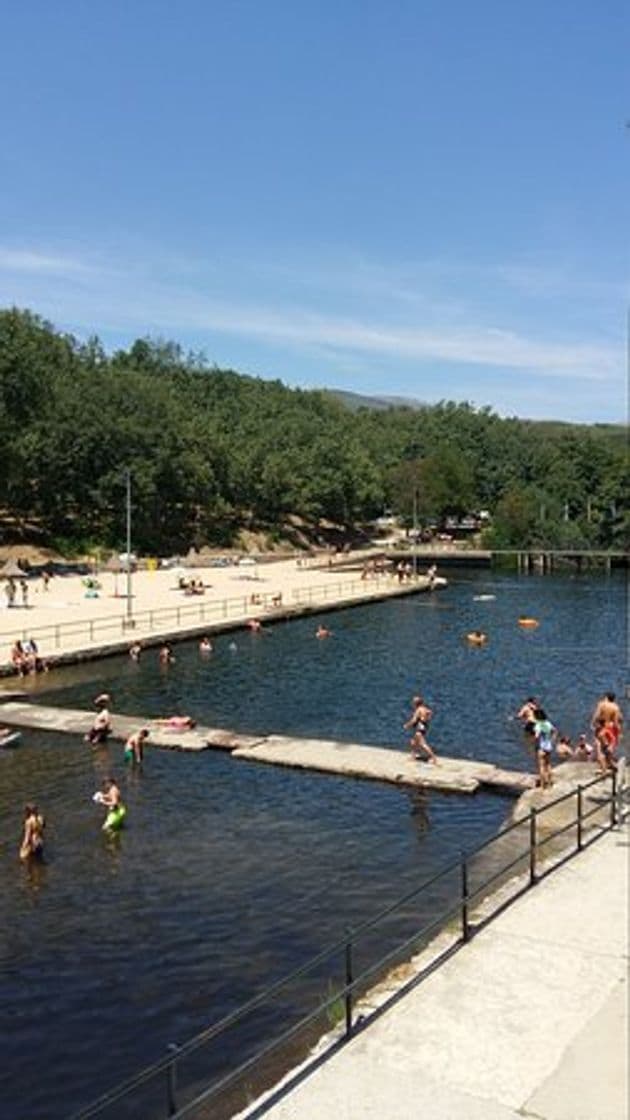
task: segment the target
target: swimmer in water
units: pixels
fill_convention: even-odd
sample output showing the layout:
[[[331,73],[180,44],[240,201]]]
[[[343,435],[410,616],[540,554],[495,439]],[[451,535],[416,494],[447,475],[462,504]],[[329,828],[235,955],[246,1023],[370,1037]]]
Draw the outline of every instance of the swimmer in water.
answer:
[[[129,649],[129,656],[133,661],[138,662],[140,658],[142,651],[142,646],[140,642],[134,642]]]
[[[581,761],[589,761],[592,757],[594,749],[592,744],[587,740],[587,736],[584,734],[580,734],[574,753],[576,758]]]
[[[538,704],[536,698],[529,696],[516,714],[516,718],[522,721],[524,731],[529,735],[533,735],[536,719],[535,714]]]
[[[213,647],[209,637],[205,636],[200,640],[199,646],[199,652],[202,654],[207,654],[212,653]]]
[[[175,661],[170,644],[168,643],[164,643],[159,650],[158,658],[161,665],[169,664]]]
[[[315,634],[316,638],[320,639],[324,639],[330,637],[332,632],[326,627],[320,624],[317,629]]]
[[[43,816],[36,805],[30,803],[25,806],[24,817],[23,836],[19,852],[20,859],[25,861],[31,858],[38,859],[43,859],[43,836],[45,821]]]
[[[559,757],[564,759],[574,757],[575,752],[572,747],[570,738],[568,736],[564,735],[560,736],[556,744],[556,752]]]

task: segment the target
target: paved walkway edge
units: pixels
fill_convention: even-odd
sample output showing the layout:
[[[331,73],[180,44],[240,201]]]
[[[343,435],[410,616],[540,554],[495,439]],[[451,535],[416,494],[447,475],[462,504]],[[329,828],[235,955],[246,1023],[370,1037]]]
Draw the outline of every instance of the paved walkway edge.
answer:
[[[306,1060],[238,1116],[238,1120],[266,1117],[272,1120],[383,1120],[518,1120],[626,1120],[628,1097],[628,941],[628,824],[607,833],[516,900],[471,941],[418,984],[419,977],[456,942],[455,934],[443,932],[423,951],[370,992],[363,1009],[379,1013],[339,1049],[340,1031],[324,1035]],[[495,908],[501,897],[501,891],[488,898],[486,906]],[[514,892],[519,883],[515,879],[501,890]]]

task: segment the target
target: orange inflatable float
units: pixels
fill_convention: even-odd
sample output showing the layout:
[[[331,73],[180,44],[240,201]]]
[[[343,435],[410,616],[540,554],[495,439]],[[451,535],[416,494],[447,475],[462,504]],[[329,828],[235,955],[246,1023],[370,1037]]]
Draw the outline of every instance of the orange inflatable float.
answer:
[[[522,616],[518,618],[518,623],[521,627],[528,628],[535,628],[539,626],[539,622],[537,619],[530,617]]]

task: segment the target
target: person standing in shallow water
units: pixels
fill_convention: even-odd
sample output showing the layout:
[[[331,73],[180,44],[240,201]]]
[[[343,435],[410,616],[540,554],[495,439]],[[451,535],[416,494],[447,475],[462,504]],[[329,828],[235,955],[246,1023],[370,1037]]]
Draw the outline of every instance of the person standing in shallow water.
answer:
[[[24,815],[23,835],[19,853],[21,860],[27,860],[31,858],[42,859],[44,850],[43,841],[43,835],[45,824],[44,817],[35,804],[30,803],[25,806]]]
[[[126,742],[124,757],[125,762],[141,765],[144,757],[144,745],[149,736],[149,728],[143,727],[129,736]]]

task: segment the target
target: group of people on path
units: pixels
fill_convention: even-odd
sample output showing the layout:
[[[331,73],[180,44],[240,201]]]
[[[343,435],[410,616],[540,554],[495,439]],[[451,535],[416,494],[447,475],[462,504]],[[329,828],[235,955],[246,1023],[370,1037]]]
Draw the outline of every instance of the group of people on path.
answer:
[[[616,755],[623,725],[623,714],[613,692],[607,692],[597,703],[591,719],[591,727],[594,737],[594,744],[590,743],[586,734],[580,734],[574,746],[567,735],[560,735],[538,698],[529,696],[518,712],[516,717],[522,721],[524,732],[534,740],[536,749],[537,771],[537,785],[544,790],[553,786],[552,759],[554,749],[559,760],[591,761],[594,755],[598,765],[598,773],[607,774],[617,770]],[[437,764],[438,760],[435,750],[427,741],[427,733],[434,712],[422,696],[418,694],[413,696],[411,714],[403,725],[403,730],[413,732],[409,743],[412,759]]]
[[[591,761],[594,755],[598,765],[598,773],[605,774],[616,772],[617,766],[616,755],[623,725],[623,715],[614,692],[609,691],[598,701],[591,719],[591,730],[594,736],[594,743],[590,743],[585,733],[580,735],[574,747],[568,735],[560,735],[539,700],[529,696],[517,713],[517,718],[521,720],[525,733],[533,738],[536,748],[537,770],[537,785],[544,790],[553,786],[552,757],[554,746],[559,759],[564,760]]]

